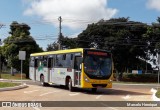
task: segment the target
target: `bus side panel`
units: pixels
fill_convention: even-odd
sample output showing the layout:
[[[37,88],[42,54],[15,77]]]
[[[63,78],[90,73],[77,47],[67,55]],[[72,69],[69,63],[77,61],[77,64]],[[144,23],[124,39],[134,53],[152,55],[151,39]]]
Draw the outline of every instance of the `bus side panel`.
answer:
[[[74,73],[73,75],[74,71],[72,68],[69,72],[67,68],[54,68],[52,71],[52,79],[53,83],[63,85],[65,85],[66,78],[67,76],[71,77],[72,81],[73,84]]]
[[[44,75],[44,81],[48,83],[49,82],[48,79],[49,75],[48,77],[48,69],[49,68],[45,67],[44,66],[42,74]]]

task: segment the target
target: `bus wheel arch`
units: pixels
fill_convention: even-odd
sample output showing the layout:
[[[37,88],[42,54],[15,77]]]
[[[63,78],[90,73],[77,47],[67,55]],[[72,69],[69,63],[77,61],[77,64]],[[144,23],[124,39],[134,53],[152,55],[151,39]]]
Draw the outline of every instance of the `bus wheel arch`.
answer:
[[[70,91],[72,92],[73,90],[72,84],[72,80],[70,76],[66,76],[66,86],[69,90]]]

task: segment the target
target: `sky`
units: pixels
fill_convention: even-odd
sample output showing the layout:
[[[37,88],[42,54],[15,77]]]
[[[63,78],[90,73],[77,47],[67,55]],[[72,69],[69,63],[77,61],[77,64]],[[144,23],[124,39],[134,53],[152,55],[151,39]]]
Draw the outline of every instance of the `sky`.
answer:
[[[17,21],[19,23],[24,23],[28,24],[31,28],[30,32],[32,37],[36,40],[37,44],[45,50],[46,50],[47,45],[56,41],[59,33],[59,21],[58,19],[61,15],[62,19],[62,34],[65,36],[71,37],[75,37],[84,30],[85,30],[88,24],[95,23],[102,19],[107,20],[112,18],[125,17],[129,17],[131,21],[137,21],[149,24],[156,22],[157,17],[160,16],[160,0],[0,0],[0,24],[1,24],[5,25],[0,29],[0,38],[2,41],[9,36],[11,36],[7,33],[10,31],[10,25],[13,21]]]

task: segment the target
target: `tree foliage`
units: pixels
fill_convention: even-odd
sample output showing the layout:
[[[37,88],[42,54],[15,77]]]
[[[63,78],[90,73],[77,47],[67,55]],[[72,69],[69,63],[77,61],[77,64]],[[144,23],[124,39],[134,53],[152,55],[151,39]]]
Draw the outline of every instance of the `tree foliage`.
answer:
[[[61,44],[61,49],[70,49],[77,48],[77,38],[71,38],[65,37],[61,37],[61,39],[57,42],[53,42],[52,44],[48,44],[47,49],[45,50],[50,51],[55,51],[59,49],[59,47]],[[59,41],[60,43],[59,45]]]
[[[11,36],[7,37],[4,41],[3,51],[3,55],[5,56],[8,61],[8,66],[15,68],[18,70],[20,70],[20,65],[19,56],[18,58],[19,51],[26,51],[26,60],[24,61],[23,68],[23,72],[26,73],[26,77],[29,77],[29,58],[31,53],[39,52],[43,50],[37,45],[35,40],[34,40],[32,36],[30,36],[30,31],[29,33],[30,27],[28,25],[23,23],[21,24],[15,21],[10,25],[10,32],[9,32]]]
[[[47,47],[47,49],[45,50],[50,51],[55,51],[59,49],[59,44],[55,42],[51,43],[53,44],[48,44]]]
[[[156,56],[159,51],[160,54],[160,17],[156,18],[158,23],[154,23],[151,25],[146,24],[141,22],[130,21],[128,16],[127,18],[121,17],[123,18],[116,18],[108,20],[103,20],[103,19],[96,23],[89,24],[87,28],[81,33],[79,34],[77,38],[71,38],[65,37],[61,40],[61,44],[63,45],[67,48],[74,48],[78,47],[87,48],[94,48],[107,50],[112,52],[115,68],[119,73],[122,73],[128,70],[130,71],[136,69],[147,70],[145,69],[152,70],[152,68],[150,64],[145,61],[151,61],[155,63],[157,61],[153,58],[150,57],[152,56]]]
[[[148,38],[145,38],[144,33],[145,35],[149,27],[148,25],[140,22],[130,21],[129,22],[129,18],[117,18],[119,19],[101,20],[99,22],[88,25],[88,27],[80,34],[79,34],[77,39],[79,48],[80,47],[87,48],[95,48],[108,50],[112,52],[115,68],[119,73],[122,73],[128,70],[140,69],[145,70],[146,68],[145,61],[150,59],[149,55],[147,54],[148,52],[148,41],[147,43]],[[148,69],[152,69],[150,64],[147,63],[147,67]]]

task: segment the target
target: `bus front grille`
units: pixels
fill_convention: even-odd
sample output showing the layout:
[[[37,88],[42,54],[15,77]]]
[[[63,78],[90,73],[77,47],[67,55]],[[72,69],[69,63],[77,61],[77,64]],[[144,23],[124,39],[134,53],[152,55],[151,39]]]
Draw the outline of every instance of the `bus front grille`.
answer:
[[[106,84],[92,84],[93,87],[106,87],[108,85]]]

